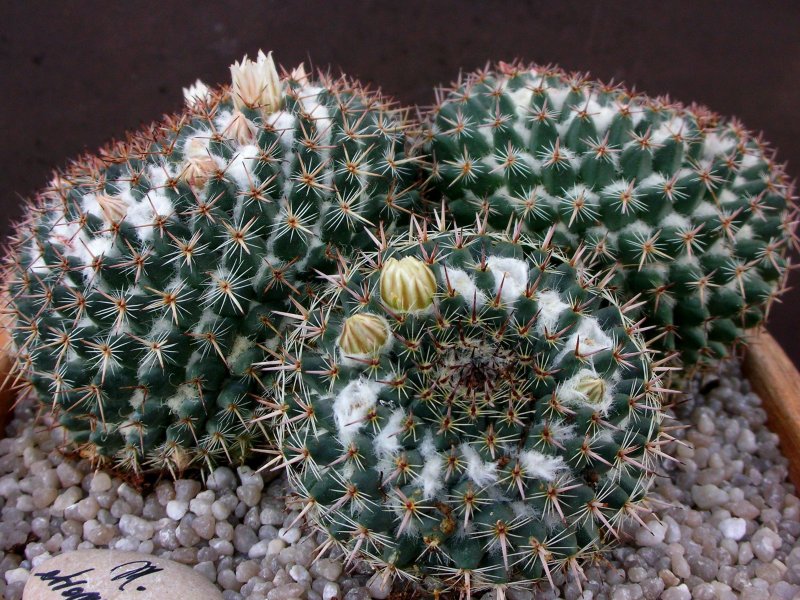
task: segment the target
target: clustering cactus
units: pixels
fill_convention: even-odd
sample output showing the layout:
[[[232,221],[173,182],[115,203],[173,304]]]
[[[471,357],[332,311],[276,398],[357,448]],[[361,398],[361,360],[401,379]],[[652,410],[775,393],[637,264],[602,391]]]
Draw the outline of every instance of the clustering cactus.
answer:
[[[782,292],[795,221],[791,184],[762,141],[748,133],[736,120],[726,121],[698,106],[685,107],[660,98],[649,98],[552,69],[500,63],[496,69],[468,75],[452,89],[443,91],[424,129],[424,147],[432,165],[428,180],[442,193],[457,223],[474,223],[476,212],[483,212],[492,226],[501,230],[518,220],[532,236],[542,235],[558,222],[557,242],[568,249],[586,246],[596,265],[616,270],[615,284],[625,298],[640,295],[648,321],[659,328],[657,348],[668,353],[678,351],[687,366],[726,355],[730,347],[741,341],[745,329],[761,323],[770,304]]]
[[[133,472],[152,469],[180,471],[191,465],[242,460],[262,433],[258,417],[264,410],[257,397],[272,385],[255,365],[280,346],[282,313],[306,295],[315,271],[331,269],[332,246],[341,254],[364,243],[364,230],[406,219],[414,200],[415,160],[405,156],[405,113],[346,78],[310,78],[301,67],[280,78],[271,57],[259,53],[258,59],[232,65],[232,87],[210,92],[200,81],[185,91],[187,110],[91,157],[83,158],[55,177],[51,187],[35,198],[12,240],[6,275],[20,379],[35,390],[43,404],[53,410],[75,444],[85,455]]]
[[[700,109],[642,97],[553,70],[507,65],[469,76],[438,102],[422,133],[429,182],[459,226],[477,223],[477,230],[448,229],[437,214],[437,232],[415,217],[419,158],[407,155],[405,113],[346,79],[312,78],[300,67],[280,77],[269,55],[232,65],[232,86],[211,92],[200,80],[184,91],[187,110],[123,142],[75,163],[34,200],[13,238],[4,273],[19,380],[56,414],[77,450],[99,462],[138,474],[243,460],[275,424],[276,464],[285,466],[308,515],[350,559],[361,556],[389,576],[407,576],[438,590],[497,590],[547,579],[558,569],[581,575],[581,564],[614,540],[625,518],[641,519],[664,432],[658,362],[641,339],[641,315],[660,328],[656,348],[692,364],[725,355],[781,293],[795,227],[791,186],[765,146],[737,125]]]
[[[463,593],[491,587],[499,590],[547,578],[558,568],[579,574],[583,560],[594,555],[616,536],[621,521],[642,511],[663,431],[659,379],[635,326],[601,285],[546,245],[534,245],[519,236],[443,230],[429,235],[422,226],[415,234],[392,240],[328,278],[328,288],[309,309],[295,315],[301,322],[288,338],[285,357],[275,363],[284,390],[277,462],[285,464],[307,515],[350,557],[362,556],[389,577],[397,575],[423,580],[435,589],[451,588]]]

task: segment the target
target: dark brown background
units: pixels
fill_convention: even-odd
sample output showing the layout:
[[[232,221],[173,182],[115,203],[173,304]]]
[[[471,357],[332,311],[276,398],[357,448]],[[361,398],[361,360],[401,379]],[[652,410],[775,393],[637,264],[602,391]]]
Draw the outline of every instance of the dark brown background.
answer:
[[[20,199],[47,182],[50,170],[83,151],[182,106],[181,88],[199,77],[210,84],[228,80],[227,65],[244,54],[272,48],[278,61],[287,66],[311,59],[318,66],[330,66],[378,86],[404,103],[431,104],[434,85],[454,80],[460,68],[471,70],[490,60],[521,58],[542,63],[557,63],[569,70],[590,71],[597,79],[622,81],[650,94],[669,94],[678,100],[703,102],[720,113],[739,116],[749,128],[763,131],[796,178],[800,163],[800,2],[726,1],[695,0],[618,2],[550,0],[546,2],[396,0],[392,2],[348,1],[178,2],[21,2],[0,1],[0,105],[3,125],[0,140],[0,233],[18,215]],[[800,291],[788,293],[772,315],[770,329],[800,365],[800,332],[794,322],[800,315]]]

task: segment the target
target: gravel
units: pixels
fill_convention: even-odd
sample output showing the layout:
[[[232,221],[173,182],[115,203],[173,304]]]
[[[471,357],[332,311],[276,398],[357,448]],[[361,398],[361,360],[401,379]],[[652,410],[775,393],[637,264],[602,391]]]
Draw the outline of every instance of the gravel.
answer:
[[[0,440],[0,597],[18,600],[31,570],[53,555],[80,548],[111,548],[151,553],[187,564],[222,588],[225,600],[255,599],[362,600],[387,598],[391,591],[360,562],[345,569],[341,557],[335,554],[313,561],[313,551],[321,540],[302,523],[294,523],[299,511],[282,477],[268,483],[250,468],[219,468],[203,485],[194,480],[162,481],[142,494],[120,479],[101,472],[94,473],[87,462],[63,456],[57,450],[63,434],[33,423],[33,402],[20,403],[5,439]],[[610,552],[605,562],[584,567],[586,578],[580,585],[570,576],[556,573],[557,590],[536,590],[535,598],[635,600],[788,599],[800,597],[800,501],[787,478],[787,463],[777,446],[777,437],[765,427],[766,416],[735,363],[728,363],[716,374],[688,383],[688,391],[672,411],[675,441],[664,448],[679,461],[663,463],[652,494],[653,514],[645,519],[648,528],[630,522],[622,531],[625,543]],[[533,600],[532,590],[508,590],[508,600]]]

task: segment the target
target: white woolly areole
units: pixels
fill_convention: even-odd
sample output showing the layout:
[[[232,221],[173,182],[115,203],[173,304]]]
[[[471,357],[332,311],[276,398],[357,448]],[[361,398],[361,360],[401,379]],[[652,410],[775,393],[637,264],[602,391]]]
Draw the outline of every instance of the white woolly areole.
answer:
[[[529,267],[526,261],[509,257],[489,256],[487,260],[488,267],[491,271],[495,281],[495,291],[502,289],[500,293],[501,300],[508,305],[512,305],[525,291],[528,283]]]
[[[667,180],[661,173],[655,172],[640,181],[637,187],[642,189],[653,188],[658,188],[663,187]]]
[[[606,383],[602,399],[598,402],[589,400],[585,392],[581,391],[580,386],[588,379],[597,379],[598,375],[593,369],[582,369],[572,377],[560,384],[556,393],[560,403],[570,406],[587,407],[602,414],[606,413],[613,403],[613,381],[606,380]]]
[[[253,173],[259,157],[260,150],[256,145],[249,144],[241,147],[236,154],[231,160],[227,168],[226,173],[232,177],[240,189],[248,189],[258,184]]]
[[[706,135],[704,142],[703,155],[705,159],[712,159],[719,155],[724,155],[730,152],[736,145],[736,139],[731,137],[721,136],[714,132],[712,132]]]
[[[171,397],[167,398],[165,402],[173,414],[179,414],[181,408],[185,403],[197,398],[198,393],[197,388],[194,384],[181,384],[175,391]]]
[[[718,201],[722,204],[726,204],[736,202],[739,200],[739,196],[731,190],[726,188],[720,191],[718,195]]]
[[[436,456],[425,460],[424,466],[418,477],[418,483],[421,484],[424,499],[435,498],[442,489],[444,484],[442,476],[442,461],[441,457]]]
[[[691,228],[691,221],[686,217],[678,213],[671,213],[664,218],[661,222],[662,226],[665,227],[690,230]]]
[[[444,480],[442,475],[443,459],[436,450],[432,434],[428,430],[419,448],[421,454],[424,460],[423,467],[414,482],[422,488],[424,499],[435,498],[444,486]]]
[[[743,224],[734,236],[736,240],[750,240],[754,238],[755,234],[750,224]]]
[[[744,154],[741,160],[741,169],[747,169],[752,168],[760,164],[763,160],[762,156],[756,152],[751,153],[747,152],[749,153]]]
[[[512,90],[507,87],[507,82],[503,83],[505,92],[510,97],[518,115],[524,117],[526,113],[524,109],[530,106],[532,102],[533,92],[532,88],[525,86]]]
[[[603,330],[596,319],[592,317],[584,317],[581,321],[579,326],[567,340],[563,348],[555,360],[557,364],[569,353],[574,352],[577,348],[582,355],[593,354],[600,351],[613,348],[614,344],[613,340]]]
[[[652,140],[657,144],[661,145],[668,139],[673,137],[678,134],[682,134],[686,133],[686,124],[683,118],[679,117],[673,117],[660,125],[652,134]]]
[[[401,409],[397,409],[391,415],[387,423],[383,426],[378,434],[373,441],[373,445],[376,456],[380,459],[389,457],[400,451],[400,445],[398,432],[402,431],[402,422],[406,415],[405,411]]]
[[[233,363],[244,353],[248,351],[255,346],[255,343],[246,336],[242,335],[236,336],[236,338],[227,359],[229,363]]]
[[[468,302],[474,302],[479,307],[484,305],[487,300],[485,294],[478,289],[475,283],[469,275],[465,271],[455,268],[443,268],[443,277],[457,293],[465,297]]]
[[[610,126],[614,118],[619,112],[618,108],[614,106],[602,106],[593,100],[588,101],[588,114],[592,115],[592,120],[595,126],[598,136],[602,136]]]
[[[538,295],[536,299],[539,307],[539,317],[536,325],[537,329],[540,333],[546,329],[551,333],[557,325],[558,319],[561,313],[570,306],[567,303],[563,302],[559,293],[551,290],[552,291],[546,291]]]
[[[564,104],[572,89],[568,86],[563,87],[554,87],[545,89],[553,110],[559,112],[562,110]]]
[[[519,459],[528,477],[534,478],[549,482],[555,480],[559,474],[567,469],[563,457],[559,456],[556,457],[543,454],[534,450],[524,450],[519,455]]]
[[[338,432],[338,439],[343,445],[347,445],[358,432],[363,425],[363,419],[372,408],[376,405],[379,393],[384,385],[374,381],[363,379],[359,379],[351,382],[341,390],[334,400],[333,407],[334,417]]]
[[[497,481],[497,465],[493,462],[484,462],[476,450],[468,444],[465,443],[460,446],[460,451],[467,461],[466,474],[478,486],[483,487],[491,484]]]

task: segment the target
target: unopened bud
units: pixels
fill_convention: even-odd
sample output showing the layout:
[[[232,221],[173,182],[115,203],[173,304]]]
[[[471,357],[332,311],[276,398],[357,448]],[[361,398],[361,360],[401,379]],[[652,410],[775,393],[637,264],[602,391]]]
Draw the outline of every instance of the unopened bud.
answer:
[[[345,355],[367,355],[376,354],[386,343],[389,337],[388,325],[384,319],[376,315],[368,313],[360,313],[347,318],[344,323],[338,343]]]
[[[384,264],[380,278],[380,291],[383,302],[391,309],[402,312],[416,311],[426,308],[431,305],[436,288],[436,281],[434,273],[428,265],[416,258],[408,256],[401,259],[389,258]]]
[[[597,377],[585,377],[579,381],[575,388],[577,392],[584,396],[590,404],[601,404],[605,398],[606,386],[606,382],[604,379]]]

